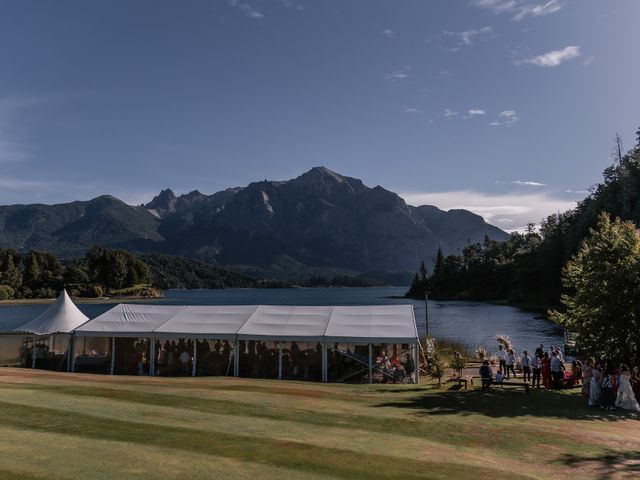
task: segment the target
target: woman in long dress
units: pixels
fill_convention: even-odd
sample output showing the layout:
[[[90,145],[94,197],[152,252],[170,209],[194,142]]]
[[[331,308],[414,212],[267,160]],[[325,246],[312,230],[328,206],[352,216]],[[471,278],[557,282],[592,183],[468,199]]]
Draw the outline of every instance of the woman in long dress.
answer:
[[[590,386],[588,404],[590,406],[599,406],[600,402],[600,397],[601,393],[600,386],[600,380],[601,374],[600,369],[600,365],[597,365],[592,368],[591,375]]]
[[[640,403],[640,370],[637,366],[633,368],[633,369],[630,380],[632,388],[634,392],[636,400]]]
[[[640,406],[635,397],[630,381],[630,374],[626,365],[622,365],[620,368],[621,372],[619,378],[619,382],[616,401],[615,399],[615,406],[622,409],[640,412]]]

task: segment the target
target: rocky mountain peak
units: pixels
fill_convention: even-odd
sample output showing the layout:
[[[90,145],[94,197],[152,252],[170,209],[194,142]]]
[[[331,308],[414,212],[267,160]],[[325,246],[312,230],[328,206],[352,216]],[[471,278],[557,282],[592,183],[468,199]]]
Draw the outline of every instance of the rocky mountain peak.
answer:
[[[153,198],[151,202],[150,202],[143,206],[158,218],[163,218],[174,211],[177,198],[171,189],[163,189],[157,196]]]

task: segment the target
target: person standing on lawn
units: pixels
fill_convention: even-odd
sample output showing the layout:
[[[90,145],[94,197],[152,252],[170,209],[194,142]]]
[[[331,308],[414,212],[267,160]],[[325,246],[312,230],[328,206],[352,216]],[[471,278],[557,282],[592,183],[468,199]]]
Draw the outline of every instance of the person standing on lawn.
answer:
[[[516,378],[516,374],[514,369],[515,361],[515,356],[514,351],[510,349],[507,353],[505,360],[506,372],[506,376],[508,380],[510,377],[510,370],[513,374],[513,377]]]
[[[506,370],[505,362],[506,358],[506,352],[500,344],[498,348],[497,356],[499,363],[499,367],[498,371],[503,374]]]
[[[551,374],[553,381],[553,388],[558,389],[560,388],[560,382],[562,378],[564,370],[564,366],[561,360],[556,351],[554,351],[552,355],[551,362]]]
[[[545,352],[542,358],[541,365],[542,363],[542,379],[544,388],[548,389],[552,387],[551,368],[551,361],[547,352]]]
[[[536,355],[531,360],[531,366],[533,375],[532,378],[532,387],[537,385],[537,388],[540,388],[541,373],[542,365],[541,359]]]
[[[521,360],[521,364],[523,372],[523,378],[524,382],[532,381],[531,380],[531,364],[532,360],[527,351],[524,351]]]

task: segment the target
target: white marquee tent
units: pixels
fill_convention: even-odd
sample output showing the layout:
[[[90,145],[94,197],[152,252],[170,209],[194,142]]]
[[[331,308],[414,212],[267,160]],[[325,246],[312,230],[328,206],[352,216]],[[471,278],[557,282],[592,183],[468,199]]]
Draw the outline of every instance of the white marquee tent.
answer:
[[[234,345],[241,341],[306,342],[320,343],[323,349],[323,381],[327,380],[327,344],[338,343],[369,345],[369,369],[371,374],[371,345],[389,344],[411,344],[414,354],[415,364],[418,365],[418,334],[412,305],[350,306],[167,306],[135,304],[120,304],[75,329],[75,337],[111,337],[114,350],[116,338],[129,337],[161,339],[167,338],[212,339],[233,341]],[[238,354],[234,359],[234,374],[238,374]],[[152,341],[152,359],[155,354]],[[196,369],[194,360],[193,375]]]
[[[64,289],[55,302],[41,314],[37,317],[29,322],[13,330],[19,332],[31,333],[36,337],[43,337],[48,349],[57,350],[62,347],[60,355],[68,353],[67,351],[70,347],[69,343],[72,341],[70,335],[75,329],[89,320],[89,318],[81,312],[73,302]],[[31,354],[32,358],[32,368],[36,368],[37,350],[34,348]],[[33,343],[35,347],[35,338]]]
[[[59,333],[70,333],[90,319],[82,313],[73,302],[64,289],[55,302],[39,316],[27,323],[13,330],[15,331],[32,333],[36,335],[47,335]]]

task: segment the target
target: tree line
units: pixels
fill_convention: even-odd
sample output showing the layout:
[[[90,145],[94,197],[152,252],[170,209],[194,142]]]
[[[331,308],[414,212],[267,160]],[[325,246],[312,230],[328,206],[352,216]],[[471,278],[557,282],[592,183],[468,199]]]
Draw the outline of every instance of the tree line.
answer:
[[[209,288],[250,287],[257,286],[257,281],[243,275],[201,262],[183,258],[158,254],[136,255],[121,249],[109,249],[98,246],[92,246],[83,258],[66,260],[47,252],[33,251],[23,253],[11,248],[0,248],[0,300],[42,298],[52,298],[65,287],[72,296],[81,297],[100,297],[106,294],[125,296],[158,296],[157,289],[182,288]]]
[[[637,133],[637,144],[625,153],[617,139],[613,165],[604,170],[602,182],[592,187],[587,197],[579,203],[575,209],[551,215],[543,220],[538,231],[533,224],[523,233],[514,233],[504,242],[493,241],[485,237],[484,242],[469,244],[459,254],[445,256],[439,249],[435,259],[433,270],[430,275],[417,273],[407,296],[423,298],[426,291],[435,298],[504,301],[516,304],[546,308],[559,306],[563,291],[562,272],[567,263],[577,254],[583,241],[598,224],[602,212],[607,213],[612,217],[640,225],[640,128]]]

